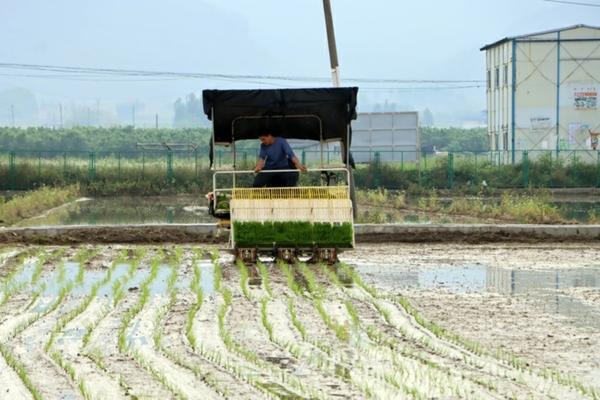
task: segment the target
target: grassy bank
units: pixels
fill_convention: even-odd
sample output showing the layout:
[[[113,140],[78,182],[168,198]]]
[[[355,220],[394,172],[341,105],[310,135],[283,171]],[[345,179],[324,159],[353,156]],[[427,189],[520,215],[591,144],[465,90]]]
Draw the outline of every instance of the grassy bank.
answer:
[[[475,217],[490,220],[500,220],[509,222],[549,224],[554,223],[571,223],[561,216],[558,207],[552,204],[550,196],[547,192],[539,190],[523,194],[505,192],[498,198],[485,197],[483,196],[468,198],[463,197],[454,199],[450,201],[441,201],[436,191],[432,191],[422,196],[416,197],[407,197],[406,192],[402,192],[382,190],[372,190],[368,191],[358,191],[357,198],[360,206],[368,206],[377,208],[402,210],[449,215]],[[369,222],[381,222],[378,213],[372,213],[366,218],[373,220]]]
[[[79,196],[79,185],[72,185],[70,186],[56,188],[44,187],[21,195],[17,195],[5,202],[0,196],[0,226],[10,226],[22,220],[36,216],[48,210],[74,200]]]

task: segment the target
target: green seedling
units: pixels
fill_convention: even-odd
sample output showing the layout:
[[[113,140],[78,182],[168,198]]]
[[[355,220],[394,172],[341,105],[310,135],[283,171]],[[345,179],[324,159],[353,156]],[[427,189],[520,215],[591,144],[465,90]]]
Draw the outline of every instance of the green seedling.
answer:
[[[270,341],[274,341],[273,331],[273,327],[272,325],[268,320],[267,310],[268,298],[265,297],[261,299],[261,320],[264,327],[267,330],[269,338]]]
[[[27,389],[35,400],[42,400],[42,396],[36,386],[32,383],[26,370],[23,364],[18,361],[16,357],[12,354],[4,344],[0,343],[0,353],[6,362],[7,365],[15,371]]]
[[[267,293],[270,297],[273,297],[273,294],[272,289],[270,284],[269,273],[267,268],[266,265],[259,261],[258,260],[257,265],[257,266],[261,275],[261,279],[263,283],[265,289]]]
[[[238,260],[237,265],[240,271],[240,283],[241,289],[243,293],[247,300],[251,300],[251,296],[249,292],[248,286],[248,282],[249,274],[247,266],[240,260]]]
[[[336,247],[347,248],[352,247],[353,239],[353,226],[349,223],[336,224],[289,221],[285,222],[239,222],[235,221],[233,230],[235,243],[241,247],[247,247],[256,246],[261,247],[266,246],[270,247],[276,244],[281,247],[288,246],[311,247],[317,244],[328,247]]]
[[[221,291],[222,279],[222,270],[220,265],[218,261],[218,255],[217,257],[213,257],[213,263],[214,269],[213,267],[214,273],[214,285],[215,289],[217,292]]]
[[[306,329],[305,328],[302,323],[299,319],[296,313],[293,298],[289,297],[288,300],[287,305],[290,316],[292,323],[297,330],[300,334],[302,338],[302,339],[306,341],[307,337]]]
[[[201,307],[203,300],[203,293],[202,289],[200,285],[201,279],[201,271],[197,263],[197,259],[202,256],[197,253],[192,262],[194,276],[191,282],[190,287],[191,291],[195,294],[196,298],[195,302],[190,309],[187,314],[186,323],[186,336],[193,350],[198,350],[196,345],[197,341],[195,336],[193,332],[193,323],[197,313]]]
[[[294,274],[290,266],[282,261],[278,261],[277,265],[283,272],[286,277],[288,287],[297,295],[302,295],[302,291],[295,279]]]

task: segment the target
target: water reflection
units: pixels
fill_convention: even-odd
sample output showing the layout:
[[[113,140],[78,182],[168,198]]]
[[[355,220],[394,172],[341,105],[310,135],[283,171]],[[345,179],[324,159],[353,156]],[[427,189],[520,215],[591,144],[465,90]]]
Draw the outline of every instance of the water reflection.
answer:
[[[196,196],[160,196],[158,197],[121,197],[92,199],[72,204],[70,206],[57,209],[41,218],[33,218],[18,224],[22,226],[74,225],[126,224],[159,223],[201,223],[214,222],[213,218],[209,215],[203,199]]]
[[[554,313],[572,318],[576,325],[600,327],[600,309],[565,294],[566,290],[574,288],[600,288],[600,268],[549,270],[520,270],[504,268],[490,267],[480,264],[457,266],[442,266],[432,269],[414,270],[406,266],[390,265],[371,265],[366,264],[355,267],[368,281],[387,290],[394,291],[400,289],[443,289],[453,293],[491,292],[511,296],[526,296],[545,312]]]

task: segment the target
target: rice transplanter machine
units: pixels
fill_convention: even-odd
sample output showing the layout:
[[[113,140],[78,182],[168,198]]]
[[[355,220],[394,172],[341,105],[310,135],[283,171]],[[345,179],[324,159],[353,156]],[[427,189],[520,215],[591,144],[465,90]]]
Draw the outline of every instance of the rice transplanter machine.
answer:
[[[214,216],[230,219],[230,246],[238,259],[252,263],[260,256],[270,256],[290,262],[306,257],[309,261],[335,263],[340,251],[355,247],[353,221],[356,210],[352,172],[352,157],[349,150],[351,142],[351,121],[356,118],[357,87],[337,87],[335,88],[240,90],[204,90],[203,95],[204,111],[213,124],[210,158],[213,171],[213,191],[210,198],[210,208]],[[302,174],[297,187],[266,187],[254,188],[251,183],[255,172],[246,165],[239,168],[237,141],[256,140],[263,131],[319,149],[304,153],[314,156],[312,160],[301,160],[311,165],[307,172]],[[226,146],[231,163],[216,165],[217,146]],[[299,172],[291,170],[262,171],[258,173]]]

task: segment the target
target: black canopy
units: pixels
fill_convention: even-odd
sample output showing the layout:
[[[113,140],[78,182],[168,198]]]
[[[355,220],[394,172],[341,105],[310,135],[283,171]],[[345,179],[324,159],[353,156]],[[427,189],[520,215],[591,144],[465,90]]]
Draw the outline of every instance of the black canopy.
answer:
[[[347,128],[351,120],[356,119],[356,102],[358,87],[347,87],[343,88],[283,89],[247,90],[203,90],[204,113],[214,122],[214,135],[216,143],[230,143],[237,140],[256,139],[259,133],[266,132],[291,139],[328,140],[341,140],[346,147]]]

